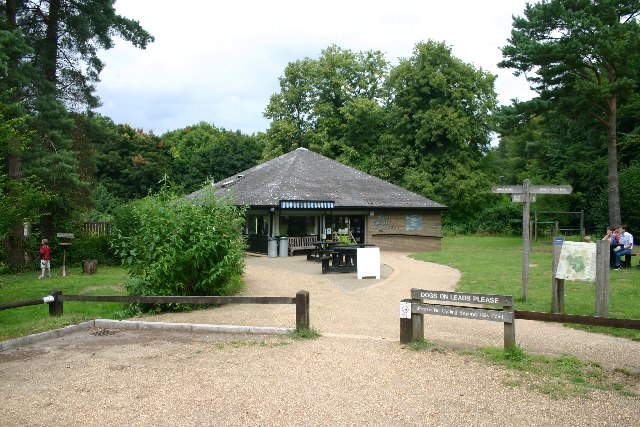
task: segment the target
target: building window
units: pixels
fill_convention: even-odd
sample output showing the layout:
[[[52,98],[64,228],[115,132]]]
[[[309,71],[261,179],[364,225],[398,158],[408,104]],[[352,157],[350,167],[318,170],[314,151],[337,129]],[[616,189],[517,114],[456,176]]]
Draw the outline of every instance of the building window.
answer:
[[[406,226],[406,231],[420,231],[423,229],[423,225],[422,216],[420,215],[407,215],[406,218],[405,222]]]

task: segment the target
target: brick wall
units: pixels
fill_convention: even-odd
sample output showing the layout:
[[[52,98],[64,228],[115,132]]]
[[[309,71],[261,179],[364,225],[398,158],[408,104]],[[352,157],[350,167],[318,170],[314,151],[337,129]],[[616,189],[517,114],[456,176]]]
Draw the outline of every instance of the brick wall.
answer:
[[[406,211],[391,210],[385,211],[380,210],[368,217],[367,232],[367,243],[377,245],[383,250],[412,252],[440,250],[441,234],[441,211]]]
[[[418,236],[398,235],[373,235],[369,243],[378,246],[381,250],[392,251],[412,252],[433,251],[439,251],[441,248],[441,237]]]

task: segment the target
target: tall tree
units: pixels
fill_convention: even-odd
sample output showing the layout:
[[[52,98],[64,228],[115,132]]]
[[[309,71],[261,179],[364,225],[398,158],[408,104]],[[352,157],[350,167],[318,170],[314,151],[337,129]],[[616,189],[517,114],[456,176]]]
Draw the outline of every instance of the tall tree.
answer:
[[[479,170],[479,163],[490,144],[491,114],[497,103],[494,87],[495,76],[466,63],[452,55],[450,48],[443,43],[428,41],[417,44],[411,57],[402,60],[390,73],[387,84],[391,95],[388,106],[388,123],[387,132],[381,140],[385,143],[392,168],[389,173],[389,179],[404,187],[430,197],[436,197],[451,208],[450,215],[454,220],[464,220],[470,218],[488,202],[488,194],[481,189],[490,187],[490,181],[484,172]]]
[[[5,169],[10,177],[37,174],[51,193],[66,192],[70,195],[76,184],[82,184],[78,170],[79,166],[71,139],[73,121],[67,114],[69,109],[75,110],[90,109],[99,105],[99,101],[94,94],[94,86],[104,65],[97,55],[100,49],[112,48],[114,37],[119,37],[142,49],[154,38],[142,28],[139,23],[116,14],[114,6],[115,0],[57,0],[27,1],[9,0],[0,2],[0,44],[9,39],[19,41],[26,47],[17,51],[17,44],[9,44],[8,59],[5,73],[0,74],[0,89],[13,93],[29,115],[30,140],[27,149],[21,151],[14,145],[6,158]],[[68,205],[68,198],[55,198],[49,208],[50,212]],[[47,225],[50,234],[50,221],[44,221],[43,226]],[[11,250],[22,251],[18,246],[13,245]],[[46,180],[49,176],[57,179]],[[52,217],[44,215],[45,220]]]
[[[383,99],[383,84],[386,77],[388,64],[380,51],[354,52],[333,45],[322,51],[319,59],[306,59],[287,64],[284,76],[280,78],[280,92],[272,96],[264,114],[272,123],[267,133],[267,146],[266,157],[274,157],[299,146],[311,148],[333,158],[340,156],[348,143],[345,143],[344,137],[349,119],[347,109],[358,109],[352,103],[367,100],[379,102]]]
[[[523,17],[514,17],[512,33],[508,45],[502,48],[503,55],[506,59],[499,63],[499,67],[516,69],[515,75],[525,74],[541,98],[551,109],[571,115],[581,115],[586,113],[603,126],[606,131],[608,167],[608,202],[610,224],[621,224],[617,150],[617,118],[618,97],[636,86],[635,76],[640,60],[640,29],[637,19],[640,9],[640,0],[543,0],[535,5],[527,4]]]
[[[203,122],[195,125],[165,133],[161,137],[171,156],[168,173],[171,184],[181,186],[187,193],[200,189],[207,180],[213,180],[214,182],[255,166],[261,158],[262,152],[261,135],[244,135],[238,131],[234,132]]]

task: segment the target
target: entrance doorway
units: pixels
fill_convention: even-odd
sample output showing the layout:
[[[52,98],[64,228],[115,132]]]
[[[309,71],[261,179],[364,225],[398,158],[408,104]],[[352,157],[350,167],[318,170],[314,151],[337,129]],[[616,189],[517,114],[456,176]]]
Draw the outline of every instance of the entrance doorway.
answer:
[[[326,217],[327,224],[331,224],[334,232],[346,234],[350,233],[358,244],[365,244],[365,215],[344,215],[341,216]]]

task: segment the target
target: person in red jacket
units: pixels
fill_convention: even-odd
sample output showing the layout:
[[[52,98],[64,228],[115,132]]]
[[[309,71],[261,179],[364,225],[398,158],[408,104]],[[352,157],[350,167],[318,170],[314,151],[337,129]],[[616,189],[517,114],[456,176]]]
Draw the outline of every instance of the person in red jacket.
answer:
[[[47,239],[42,239],[42,245],[39,252],[41,256],[40,261],[41,274],[38,279],[44,278],[45,270],[47,270],[49,279],[51,277],[50,262],[50,255],[51,249],[49,245]]]

